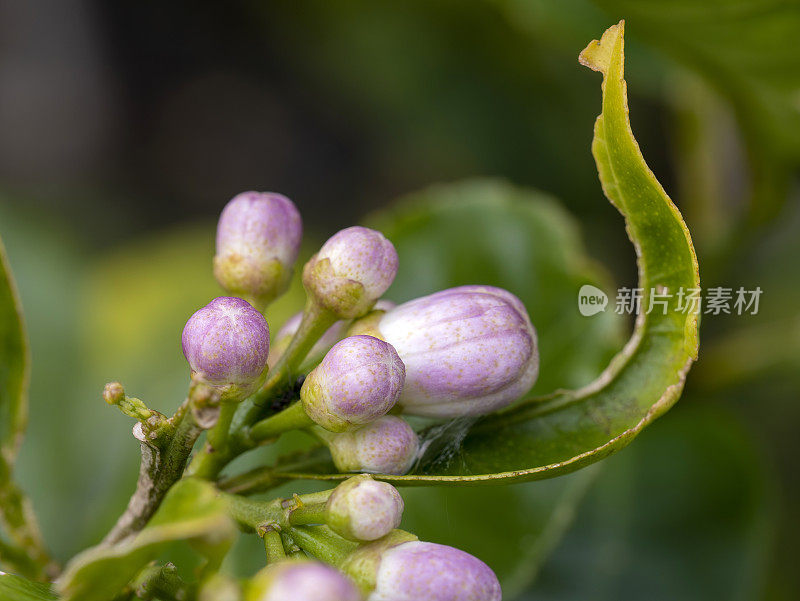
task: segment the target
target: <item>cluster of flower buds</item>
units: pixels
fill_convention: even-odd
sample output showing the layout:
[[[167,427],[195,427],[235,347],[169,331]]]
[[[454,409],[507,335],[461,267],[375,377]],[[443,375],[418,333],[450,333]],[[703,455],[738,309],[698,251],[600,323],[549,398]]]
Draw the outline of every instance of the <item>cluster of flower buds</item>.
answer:
[[[405,504],[394,487],[367,474],[404,474],[412,469],[421,449],[418,435],[400,414],[430,418],[480,416],[508,406],[532,388],[538,374],[537,334],[521,301],[510,292],[489,286],[463,286],[441,291],[397,306],[381,298],[395,278],[399,261],[394,247],[381,233],[364,227],[351,227],[333,235],[305,265],[301,276],[307,295],[306,309],[288,320],[270,348],[270,331],[261,310],[286,290],[300,246],[302,226],[298,211],[289,199],[277,194],[248,192],[238,195],[225,207],[219,220],[214,271],[221,286],[236,297],[218,297],[192,315],[182,334],[183,351],[196,379],[213,388],[222,400],[239,400],[255,394],[243,422],[234,422],[229,402],[226,415],[208,435],[224,446],[228,427],[237,423],[236,444],[253,446],[291,429],[307,429],[326,444],[338,471],[360,473],[326,493],[311,493],[305,503],[282,505],[270,535],[260,521],[270,564],[245,587],[245,601],[356,601],[499,601],[501,594],[497,577],[482,561],[458,549],[418,540],[416,536],[398,529]],[[318,528],[329,541],[338,540],[335,553],[316,555],[339,567],[296,557],[301,549],[314,556],[315,550],[301,545]],[[138,417],[149,417],[145,409],[112,386],[106,397]],[[287,393],[300,396],[286,408],[261,419],[270,409],[260,409],[255,400],[291,400]],[[298,374],[303,378],[299,391],[294,387]]]
[[[413,465],[419,445],[416,434],[402,419],[387,413],[439,418],[482,415],[508,406],[532,387],[539,371],[536,332],[520,299],[505,290],[487,286],[464,286],[441,291],[397,306],[379,299],[394,279],[399,261],[394,247],[381,233],[362,227],[350,227],[331,237],[303,268],[303,280],[311,308],[292,317],[279,332],[270,359],[268,329],[262,315],[242,299],[220,297],[191,317],[183,333],[184,352],[193,370],[212,385],[235,388],[239,395],[260,386],[267,362],[276,365],[310,319],[319,318],[323,327],[303,350],[303,364],[310,370],[300,391],[300,402],[291,408],[293,420],[279,415],[272,423],[255,425],[261,441],[280,432],[274,428],[319,426],[315,432],[329,446],[335,465],[342,471],[401,474]],[[265,303],[284,290],[298,252],[302,227],[297,209],[287,198],[274,194],[242,193],[225,207],[218,224],[216,275],[225,288]],[[341,339],[348,324],[350,336]]]

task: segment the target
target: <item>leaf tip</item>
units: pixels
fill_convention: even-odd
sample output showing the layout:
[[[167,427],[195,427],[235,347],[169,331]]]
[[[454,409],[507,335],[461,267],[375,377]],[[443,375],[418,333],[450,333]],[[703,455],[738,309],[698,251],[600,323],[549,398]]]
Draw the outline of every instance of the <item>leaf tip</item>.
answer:
[[[603,34],[600,40],[592,40],[580,54],[578,59],[581,64],[595,71],[599,71],[605,74],[609,67],[614,49],[618,41],[623,39],[625,22],[623,18],[619,23],[608,28]]]

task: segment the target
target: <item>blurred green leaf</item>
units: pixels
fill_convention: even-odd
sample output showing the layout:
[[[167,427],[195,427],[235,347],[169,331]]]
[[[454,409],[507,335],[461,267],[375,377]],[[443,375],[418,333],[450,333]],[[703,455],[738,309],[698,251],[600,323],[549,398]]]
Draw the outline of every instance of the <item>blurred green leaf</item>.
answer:
[[[0,455],[0,462],[6,464],[9,470],[14,463],[27,423],[27,402],[29,371],[29,352],[21,305],[2,241],[0,239]]]
[[[543,601],[645,599],[653,601],[724,599],[734,601],[770,598],[764,594],[766,570],[778,516],[774,475],[757,440],[726,405],[699,406],[688,394],[681,404],[626,451],[604,462],[604,470],[582,503],[575,523],[541,571],[538,581],[524,599]]]
[[[187,541],[202,547],[204,554],[209,555],[215,561],[219,561],[229,547],[235,534],[235,527],[225,512],[225,506],[212,485],[202,481],[189,479],[180,481],[169,492],[147,527],[130,540],[111,547],[99,546],[86,550],[71,560],[56,586],[65,601],[109,601],[125,587],[147,563],[157,558],[158,554],[176,541]]]
[[[53,593],[48,585],[33,582],[19,576],[0,572],[0,599],[7,601],[55,601],[59,598]]]

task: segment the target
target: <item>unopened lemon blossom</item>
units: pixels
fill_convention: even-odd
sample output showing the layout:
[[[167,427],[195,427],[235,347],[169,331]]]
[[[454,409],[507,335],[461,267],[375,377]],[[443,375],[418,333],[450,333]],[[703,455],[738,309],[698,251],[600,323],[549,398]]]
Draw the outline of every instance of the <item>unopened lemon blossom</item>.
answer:
[[[269,352],[269,328],[264,316],[244,300],[234,297],[218,297],[192,315],[187,322],[182,333],[182,344],[183,352],[193,371],[209,384],[222,387],[231,385],[246,391],[250,390],[264,370]]]
[[[395,350],[386,342],[370,336],[353,336],[344,339],[334,345],[317,367],[308,374],[300,392],[301,401],[306,412],[312,420],[327,430],[341,432],[366,424],[388,413],[393,407],[401,391],[405,376],[405,369]]]
[[[225,206],[218,221],[214,267],[214,274],[221,286],[230,293],[247,297],[261,305],[265,305],[287,290],[302,238],[302,220],[294,204],[283,195],[273,193],[245,192],[236,196]]]
[[[362,601],[362,597],[354,583],[341,572],[330,566],[320,562],[311,560],[293,560],[289,559],[270,565],[260,571],[251,581],[246,592],[245,601]]]
[[[441,418],[485,414],[507,406],[529,390],[537,378],[539,361],[536,333],[524,306],[518,298],[506,290],[488,286],[463,286],[441,291],[400,305],[375,318],[370,316],[364,318],[368,323],[364,331],[388,341],[395,348],[406,367],[406,382],[398,404],[406,414]]]
[[[386,415],[358,429],[338,434],[328,434],[324,439],[328,445],[335,465],[341,472],[355,472],[393,474],[404,474],[412,467],[419,450],[419,439],[413,429],[400,417]]]
[[[404,507],[404,503],[397,489],[388,483],[376,481],[364,474],[348,479],[334,489],[326,503],[326,522],[336,533],[350,540],[361,541],[371,541],[381,538],[400,525]]]
[[[303,283],[307,291],[319,305],[343,320],[358,317],[369,311],[394,280],[398,267],[397,253],[392,243],[379,232],[360,226],[355,226],[340,231],[330,238],[303,268]]]
[[[343,563],[342,569],[352,576],[369,601],[490,601],[501,601],[502,595],[500,584],[494,572],[481,560],[463,551],[449,546],[416,540],[414,536],[402,531],[396,530],[380,540],[361,547],[352,553]]]

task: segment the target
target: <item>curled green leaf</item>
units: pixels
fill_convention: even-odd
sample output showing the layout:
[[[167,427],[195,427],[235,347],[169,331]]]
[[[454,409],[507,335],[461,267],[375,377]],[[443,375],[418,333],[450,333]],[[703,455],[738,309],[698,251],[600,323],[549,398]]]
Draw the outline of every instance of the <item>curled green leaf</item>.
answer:
[[[624,71],[623,22],[608,29],[599,41],[594,41],[580,54],[581,63],[603,74],[603,111],[596,121],[592,148],[605,194],[622,214],[638,257],[639,287],[642,291],[641,306],[631,339],[598,378],[583,388],[526,400],[506,410],[482,418],[457,420],[422,433],[425,451],[413,474],[380,477],[397,484],[474,483],[525,481],[552,477],[570,472],[597,461],[627,445],[641,431],[676,402],[698,350],[698,315],[680,306],[680,293],[699,288],[698,264],[691,239],[681,215],[645,163],[629,124]],[[279,478],[339,479],[346,476],[334,473],[318,450],[309,455],[306,470],[277,472]]]

